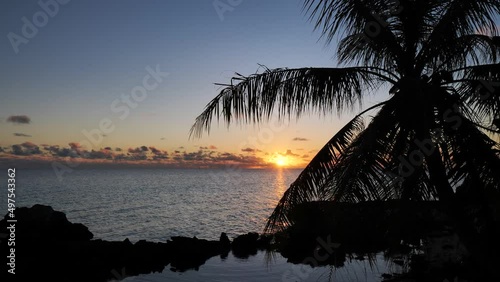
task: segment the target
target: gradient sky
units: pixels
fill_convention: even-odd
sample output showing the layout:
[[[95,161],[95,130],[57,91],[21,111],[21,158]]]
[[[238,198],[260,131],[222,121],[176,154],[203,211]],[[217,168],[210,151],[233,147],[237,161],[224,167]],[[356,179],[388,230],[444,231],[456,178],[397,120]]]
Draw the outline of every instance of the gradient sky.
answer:
[[[19,44],[17,55],[8,35],[23,36],[23,17],[33,23],[33,17],[43,11],[37,1],[2,1],[0,5],[0,32],[3,36],[0,42],[0,145],[8,152],[12,145],[28,142],[40,146],[57,145],[61,148],[68,147],[71,142],[80,144],[87,139],[81,131],[99,128],[100,121],[108,118],[115,128],[92,147],[84,146],[84,150],[100,150],[106,147],[128,149],[144,146],[166,151],[171,157],[175,150],[188,153],[200,151],[200,147],[211,148],[219,153],[242,155],[252,154],[266,160],[288,153],[294,165],[303,165],[340,127],[350,115],[340,120],[335,113],[326,117],[313,116],[290,122],[285,128],[259,141],[251,148],[257,151],[241,151],[243,143],[257,137],[271,127],[267,124],[256,126],[231,126],[228,131],[224,124],[214,124],[211,134],[198,140],[189,140],[189,130],[195,118],[220,89],[214,82],[226,83],[236,72],[247,75],[257,72],[260,63],[270,68],[285,67],[336,66],[335,45],[325,47],[323,40],[318,42],[319,32],[313,32],[313,25],[302,12],[302,0],[182,1],[74,1],[58,5],[58,9],[27,43]],[[133,87],[141,85],[148,66],[170,73],[159,85],[123,119],[111,109],[112,103],[124,94],[129,96]],[[31,120],[29,124],[7,122],[9,116],[27,115]],[[213,3],[239,4],[219,14]],[[368,105],[383,98],[375,97]],[[41,0],[46,3],[55,1]]]

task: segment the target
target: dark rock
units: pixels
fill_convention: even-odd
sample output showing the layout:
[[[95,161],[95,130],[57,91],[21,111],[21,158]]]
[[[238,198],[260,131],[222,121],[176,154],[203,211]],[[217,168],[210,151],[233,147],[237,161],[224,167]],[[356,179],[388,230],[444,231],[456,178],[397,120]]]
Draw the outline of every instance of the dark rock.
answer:
[[[219,241],[221,244],[222,252],[220,255],[221,259],[224,259],[228,256],[231,249],[231,242],[228,237],[226,233],[222,232],[220,237]]]
[[[271,246],[272,241],[274,236],[269,234],[262,234],[257,241],[257,245],[258,249],[263,250],[269,250]]]
[[[257,233],[251,232],[246,234],[236,237],[231,244],[233,255],[239,258],[247,258],[251,255],[255,255],[257,253],[259,234]]]
[[[52,207],[41,205],[35,205],[30,208],[22,207],[15,209],[15,216],[19,224],[16,225],[16,239],[20,241],[37,241],[37,240],[49,242],[58,241],[88,241],[93,238],[93,234],[89,231],[87,227],[82,224],[77,224],[69,222],[63,212],[58,211],[54,211]],[[8,218],[7,214],[1,222],[0,220],[0,230],[5,230]]]
[[[133,245],[127,237],[123,242],[124,244],[129,245]]]
[[[222,247],[226,248],[230,248],[231,244],[231,242],[228,237],[226,233],[222,232],[220,236],[219,242],[221,243]]]
[[[48,280],[53,281],[73,281],[77,282],[90,281],[103,282],[112,279],[122,279],[126,276],[162,271],[170,262],[170,255],[166,243],[155,243],[142,240],[134,244],[127,239],[121,242],[117,241],[90,240],[93,236],[84,225],[70,223],[63,212],[55,211],[49,206],[36,205],[30,208],[20,208],[16,209],[16,278],[20,281]],[[6,268],[7,262],[6,258],[10,250],[4,241],[0,241],[0,281],[11,281]],[[0,222],[0,233],[6,233],[7,217]]]
[[[220,241],[210,241],[194,237],[192,238],[176,236],[167,241],[167,246],[171,256],[171,270],[183,272],[189,269],[194,269],[196,270],[210,258],[217,255],[221,255],[223,252],[223,247]]]

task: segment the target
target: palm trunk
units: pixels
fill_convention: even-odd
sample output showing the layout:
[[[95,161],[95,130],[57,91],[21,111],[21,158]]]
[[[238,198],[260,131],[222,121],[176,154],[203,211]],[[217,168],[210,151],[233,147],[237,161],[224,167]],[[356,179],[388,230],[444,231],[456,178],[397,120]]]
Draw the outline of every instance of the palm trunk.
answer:
[[[430,155],[425,157],[428,167],[429,171],[430,179],[434,185],[438,194],[439,200],[447,204],[451,203],[454,197],[454,193],[452,188],[448,180],[447,174],[438,148],[436,147]]]

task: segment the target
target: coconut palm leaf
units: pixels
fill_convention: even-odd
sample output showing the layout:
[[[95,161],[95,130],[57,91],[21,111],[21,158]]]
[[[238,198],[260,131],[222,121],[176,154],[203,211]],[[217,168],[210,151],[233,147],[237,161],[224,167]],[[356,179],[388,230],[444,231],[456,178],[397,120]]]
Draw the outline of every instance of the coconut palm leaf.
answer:
[[[442,61],[443,50],[449,49],[459,38],[481,32],[492,35],[496,35],[496,31],[495,14],[498,14],[500,10],[500,1],[482,0],[478,1],[458,0],[453,1],[430,1],[437,4],[433,12],[429,14],[429,24],[432,28],[421,49],[417,57],[418,69],[422,69],[428,64],[437,65]],[[449,63],[463,65],[464,61],[453,62],[453,60],[447,60]],[[460,56],[460,52],[454,54]]]
[[[358,134],[364,129],[363,116],[366,112],[378,108],[385,103],[380,103],[367,109],[356,116],[334,135],[316,155],[287,190],[270,217],[268,222],[265,228],[267,232],[277,231],[282,227],[286,227],[291,223],[288,214],[292,209],[301,203],[318,200],[328,200],[330,197],[329,192],[322,189],[326,186],[325,182],[330,174],[336,169],[338,162],[342,154]]]
[[[304,3],[304,10],[310,14],[310,20],[315,22],[315,29],[321,29],[322,37],[325,37],[327,44],[331,43],[337,33],[342,29],[344,34],[351,39],[342,43],[343,48],[338,50],[340,63],[347,62],[364,62],[364,65],[381,66],[389,71],[393,66],[394,62],[399,62],[403,51],[399,42],[398,38],[391,29],[391,25],[385,23],[392,20],[382,15],[391,15],[396,13],[399,8],[389,1],[372,1],[354,0],[348,1],[306,0]],[[371,23],[376,23],[381,22],[383,23],[378,25],[375,31],[366,33],[366,27]],[[350,50],[347,52],[342,50]]]
[[[449,162],[447,162],[447,167],[452,177],[456,179],[474,178],[477,186],[488,187],[499,190],[500,188],[500,176],[497,169],[500,168],[500,160],[493,149],[498,143],[490,139],[487,135],[482,132],[470,121],[464,116],[462,116],[462,124],[456,130],[448,129],[444,129],[450,131],[446,134],[449,146]]]
[[[236,120],[246,123],[251,122],[258,122],[269,119],[276,109],[279,118],[299,117],[305,112],[314,112],[325,114],[333,110],[341,112],[345,109],[351,109],[357,104],[361,103],[364,91],[369,91],[377,86],[377,79],[392,80],[379,72],[377,68],[319,68],[279,69],[267,70],[262,73],[252,75],[247,77],[240,75],[232,79],[230,84],[225,87],[206,107],[202,114],[197,117],[190,134],[200,138],[204,130],[209,131],[211,122],[215,116],[218,121],[222,116],[227,125]]]
[[[430,63],[434,64],[433,67],[435,71],[442,71],[465,67],[469,65],[478,65],[497,61],[497,56],[500,50],[499,46],[495,42],[492,37],[479,34],[470,34],[454,39],[453,44],[447,44],[446,46],[442,46],[434,51],[434,56]]]
[[[479,65],[457,70],[463,76],[457,81],[461,84],[457,88],[457,92],[463,101],[463,105],[462,109],[467,113],[472,112],[475,116],[469,114],[469,116],[477,125],[484,121],[488,122],[488,124],[484,126],[494,131],[491,123],[500,116],[500,64],[488,64],[486,65]]]

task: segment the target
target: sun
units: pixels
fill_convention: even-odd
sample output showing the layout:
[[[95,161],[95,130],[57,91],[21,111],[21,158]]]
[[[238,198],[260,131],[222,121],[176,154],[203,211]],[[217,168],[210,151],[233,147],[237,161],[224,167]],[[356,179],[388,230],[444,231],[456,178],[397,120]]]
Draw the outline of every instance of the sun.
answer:
[[[286,157],[282,156],[278,156],[275,160],[276,161],[274,161],[277,166],[282,167],[287,165],[288,163],[288,161]]]

